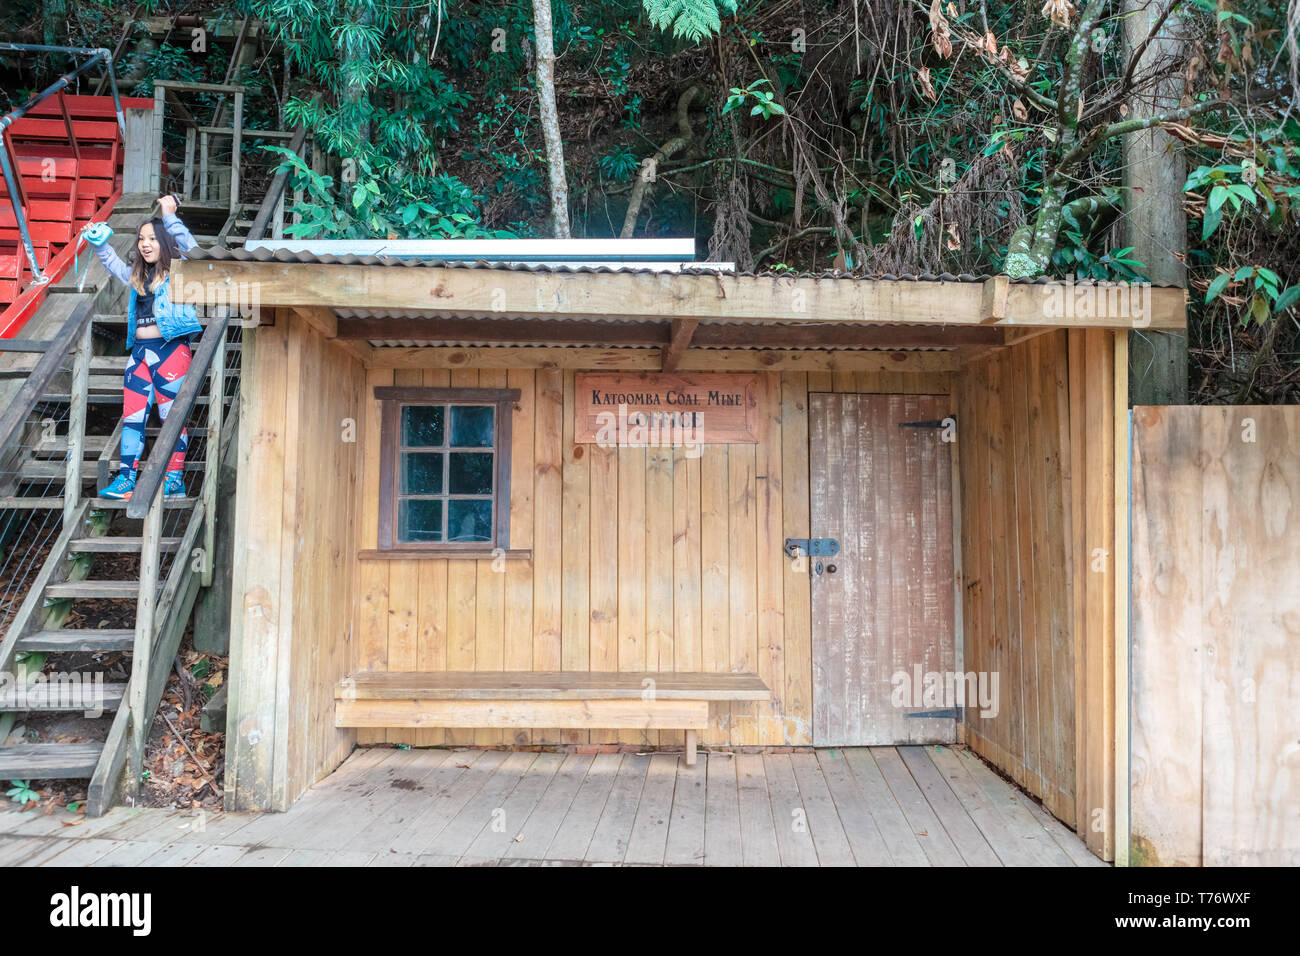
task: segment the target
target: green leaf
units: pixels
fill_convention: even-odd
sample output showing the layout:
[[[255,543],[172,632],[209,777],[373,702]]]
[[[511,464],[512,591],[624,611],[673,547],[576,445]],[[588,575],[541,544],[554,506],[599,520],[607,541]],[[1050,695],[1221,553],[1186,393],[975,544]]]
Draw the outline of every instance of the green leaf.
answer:
[[[1270,312],[1268,301],[1263,295],[1257,294],[1252,297],[1251,308],[1251,315],[1259,324],[1265,322],[1269,316]]]
[[[1222,185],[1215,185],[1211,191],[1207,204],[1207,209],[1212,212],[1216,212],[1220,210],[1224,202],[1228,199],[1229,195],[1228,188]]]
[[[1203,223],[1202,240],[1208,239],[1216,230],[1220,223],[1222,214],[1220,209],[1211,210],[1207,209]]]
[[[1274,307],[1274,312],[1281,312],[1294,306],[1300,299],[1300,285],[1296,285],[1288,288],[1277,297]]]
[[[1230,274],[1226,273],[1220,273],[1212,282],[1207,290],[1206,303],[1210,303],[1222,293],[1232,279]]]
[[[1242,281],[1250,276],[1254,273],[1254,266],[1241,266],[1233,276],[1233,281],[1238,282]]]

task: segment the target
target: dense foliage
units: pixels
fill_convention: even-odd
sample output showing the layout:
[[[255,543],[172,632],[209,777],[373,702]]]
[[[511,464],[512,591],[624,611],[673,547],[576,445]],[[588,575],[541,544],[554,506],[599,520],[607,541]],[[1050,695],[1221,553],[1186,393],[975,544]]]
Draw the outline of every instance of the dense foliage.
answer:
[[[1080,0],[874,0],[870,4],[811,0],[555,0],[552,5],[558,101],[573,233],[578,236],[696,236],[711,257],[758,269],[991,272],[1005,269],[1107,278],[1145,275],[1126,230],[1121,134],[1139,117],[1128,106],[1145,82],[1173,78],[1182,92],[1165,119],[1187,161],[1188,273],[1193,295],[1193,389],[1203,401],[1300,400],[1300,228],[1300,130],[1295,109],[1297,0],[1191,0],[1176,7],[1187,39],[1179,58],[1136,72],[1124,45],[1122,3]],[[117,64],[138,93],[155,77],[225,79],[231,44],[192,52],[187,28],[156,36],[130,19],[201,14],[210,22],[256,16],[266,29],[234,77],[262,94],[249,117],[255,125],[281,128],[304,122],[314,134],[317,161],[298,166],[303,233],[334,236],[546,235],[550,230],[550,201],[538,115],[531,0],[418,4],[380,0],[242,0],[226,4],[145,1],[136,9],[102,0],[68,0],[62,38],[74,44],[107,45],[124,35]],[[49,30],[47,5],[19,0],[3,14],[2,32],[34,42]],[[5,88],[30,88],[49,76],[28,63]]]

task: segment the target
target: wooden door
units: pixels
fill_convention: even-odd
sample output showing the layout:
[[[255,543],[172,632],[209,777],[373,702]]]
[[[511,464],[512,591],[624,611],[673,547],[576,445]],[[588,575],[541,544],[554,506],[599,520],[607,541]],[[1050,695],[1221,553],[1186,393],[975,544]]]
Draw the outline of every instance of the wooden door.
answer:
[[[833,557],[809,558],[813,617],[813,739],[816,746],[883,745],[955,741],[955,719],[951,716],[908,716],[951,709],[953,697],[940,689],[955,686],[954,580],[950,445],[940,427],[900,427],[901,423],[942,420],[953,411],[948,396],[815,393],[809,395],[811,528],[813,537],[838,539],[841,551]]]

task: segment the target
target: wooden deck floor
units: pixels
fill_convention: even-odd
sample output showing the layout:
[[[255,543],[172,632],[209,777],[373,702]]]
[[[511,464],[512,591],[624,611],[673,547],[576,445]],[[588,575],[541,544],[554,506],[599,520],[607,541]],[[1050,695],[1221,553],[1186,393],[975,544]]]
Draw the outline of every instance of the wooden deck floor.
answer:
[[[708,865],[712,866],[993,865],[1102,865],[1074,834],[967,752],[940,747],[885,747],[770,755],[701,754],[697,767],[685,768],[674,754],[574,754],[486,751],[359,749],[338,771],[313,788],[286,814],[191,814],[120,808],[101,818],[66,828],[58,817],[0,811],[0,865],[193,866]]]

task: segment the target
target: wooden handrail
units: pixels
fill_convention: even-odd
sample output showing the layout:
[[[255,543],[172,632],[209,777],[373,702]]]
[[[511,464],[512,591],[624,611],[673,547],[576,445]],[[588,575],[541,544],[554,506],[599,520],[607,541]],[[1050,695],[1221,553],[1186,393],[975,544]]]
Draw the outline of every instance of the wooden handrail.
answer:
[[[245,242],[262,238],[266,231],[271,217],[282,193],[286,190],[290,170],[286,168],[276,173],[269,186],[267,192],[250,228],[245,237]],[[300,154],[306,139],[307,130],[305,125],[300,125],[295,130],[288,149],[296,155]]]
[[[94,303],[92,298],[89,298],[77,307],[50,341],[48,348],[38,361],[14,399],[0,414],[0,448],[6,447],[21,431],[30,412],[35,406],[53,378],[58,373],[67,354],[80,339],[94,317]]]
[[[138,473],[136,487],[127,503],[127,516],[137,520],[147,516],[154,499],[160,494],[170,456],[170,449],[174,448],[203,386],[209,368],[222,343],[230,321],[230,310],[223,310],[224,315],[214,318],[210,318],[181,388],[171,407],[145,467]],[[211,395],[210,402],[222,401],[222,395]]]

